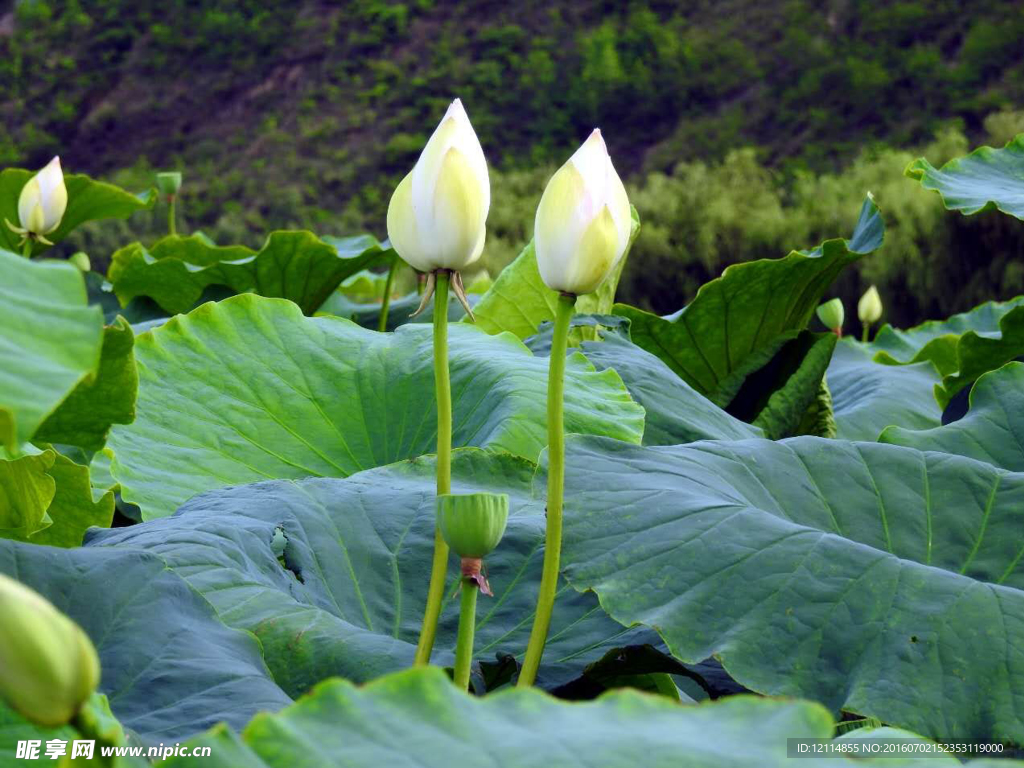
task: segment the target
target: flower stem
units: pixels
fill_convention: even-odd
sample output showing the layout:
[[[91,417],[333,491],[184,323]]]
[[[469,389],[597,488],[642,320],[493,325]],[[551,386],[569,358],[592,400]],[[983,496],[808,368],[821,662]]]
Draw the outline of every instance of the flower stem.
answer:
[[[438,270],[436,274],[433,326],[434,369],[437,404],[437,495],[450,493],[451,477],[452,410],[448,358],[447,309],[449,293],[450,274],[448,270]],[[435,524],[435,544],[428,596],[423,623],[415,656],[415,666],[429,664],[442,603],[447,569],[449,549],[442,535],[439,525]]]
[[[23,256],[27,259],[31,259],[33,247],[32,239],[27,237],[23,246]]]
[[[464,577],[461,587],[460,616],[454,668],[454,682],[462,690],[468,690],[473,652],[477,597],[479,589],[475,581]]]
[[[399,260],[396,254],[392,260],[387,276],[384,291],[383,299],[378,326],[378,332],[385,332],[387,329],[387,322],[392,291]]]
[[[560,294],[557,306],[550,357],[547,400],[548,464],[545,551],[536,613],[524,661],[518,681],[519,686],[533,685],[539,667],[549,628],[558,581],[561,543],[565,453],[563,415],[564,374],[568,332],[576,301],[575,295]]]
[[[870,326],[868,323],[863,323],[862,338],[862,343],[868,343],[869,340]]]
[[[176,229],[176,218],[175,214],[176,210],[176,199],[173,195],[168,197],[168,227],[169,235],[173,236],[177,234]]]

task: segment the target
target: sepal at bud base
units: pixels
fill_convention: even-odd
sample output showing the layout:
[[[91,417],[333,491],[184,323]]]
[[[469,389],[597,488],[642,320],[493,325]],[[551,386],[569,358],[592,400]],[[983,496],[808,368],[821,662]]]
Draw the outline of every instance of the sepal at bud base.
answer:
[[[46,726],[59,726],[72,720],[86,700],[97,687],[100,679],[100,663],[93,644],[81,628],[39,594],[8,577],[0,575],[0,696],[15,710],[33,722]]]
[[[172,197],[176,195],[180,189],[182,182],[182,174],[179,172],[158,172],[156,176],[157,187],[162,194],[168,197]]]
[[[845,316],[843,302],[838,298],[834,298],[818,306],[816,312],[818,317],[826,327],[838,333],[841,332]]]
[[[858,302],[858,317],[861,322],[865,324],[871,324],[879,320],[883,311],[883,307],[879,293],[876,287],[873,284],[862,296]]]
[[[481,559],[487,556],[499,543],[504,533],[508,517],[509,499],[506,494],[475,493],[471,494],[443,494],[437,497],[437,514],[442,535],[453,552],[461,558]]]

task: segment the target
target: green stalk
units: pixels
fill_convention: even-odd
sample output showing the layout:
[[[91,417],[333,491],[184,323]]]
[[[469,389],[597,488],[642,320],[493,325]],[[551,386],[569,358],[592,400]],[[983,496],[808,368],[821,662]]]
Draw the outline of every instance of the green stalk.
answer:
[[[175,207],[176,203],[175,196],[169,196],[168,201],[168,230],[170,235],[172,236],[176,235],[176,230]]]
[[[433,326],[434,369],[437,404],[437,495],[450,493],[451,473],[452,410],[448,360],[447,315],[450,275],[449,270],[437,270],[436,275]],[[449,549],[442,535],[439,525],[436,524],[434,553],[426,608],[414,662],[416,666],[429,664],[443,599]]]
[[[862,342],[867,344],[869,340],[870,324],[864,322],[862,325],[863,330],[862,331]]]
[[[23,246],[23,256],[27,259],[31,259],[33,247],[32,239],[27,237]]]
[[[461,585],[462,591],[460,605],[460,616],[454,668],[454,683],[462,690],[468,690],[473,653],[478,587],[475,581],[468,578],[464,578]]]
[[[562,519],[565,457],[563,415],[564,373],[568,334],[577,296],[561,294],[557,304],[550,356],[547,401],[548,463],[545,552],[536,613],[518,685],[528,686],[533,684],[539,667],[549,629],[558,580],[562,531]]]
[[[397,255],[392,257],[392,262],[389,269],[386,280],[382,306],[378,326],[378,332],[385,332],[387,329],[387,323],[389,308],[394,281],[398,266],[398,259]]]

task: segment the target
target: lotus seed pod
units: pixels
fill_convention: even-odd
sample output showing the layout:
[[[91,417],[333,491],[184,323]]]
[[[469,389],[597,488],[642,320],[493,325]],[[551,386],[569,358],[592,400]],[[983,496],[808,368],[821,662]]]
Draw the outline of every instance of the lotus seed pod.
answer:
[[[500,541],[505,530],[508,516],[508,496],[504,494],[474,493],[462,495],[450,494],[439,495],[437,502],[438,516],[443,537],[451,549],[461,558],[481,559],[490,553]]]
[[[91,271],[91,261],[89,257],[85,252],[79,251],[74,254],[68,259],[70,263],[79,268],[83,272],[87,272]]]
[[[179,172],[161,172],[156,174],[157,187],[162,194],[169,197],[176,195],[180,188],[182,183],[182,174]]]
[[[11,707],[30,720],[43,726],[59,726],[72,720],[84,702],[98,686],[100,675],[99,659],[91,641],[80,627],[39,594],[0,573],[0,673],[0,695]]]
[[[831,330],[836,330],[841,329],[844,321],[844,308],[841,299],[834,298],[829,301],[822,304],[817,308],[817,316],[825,326]]]
[[[883,308],[879,293],[876,287],[873,285],[863,294],[858,303],[858,317],[861,322],[867,324],[871,324],[878,321],[882,314]]]

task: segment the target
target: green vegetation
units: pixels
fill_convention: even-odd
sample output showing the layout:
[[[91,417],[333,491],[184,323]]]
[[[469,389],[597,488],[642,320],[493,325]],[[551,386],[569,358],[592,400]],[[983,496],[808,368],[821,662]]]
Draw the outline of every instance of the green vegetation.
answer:
[[[493,275],[529,240],[535,203],[548,176],[595,124],[601,126],[638,209],[649,211],[632,259],[638,267],[624,274],[619,298],[667,312],[690,300],[696,287],[736,260],[776,256],[849,227],[844,218],[866,191],[874,191],[888,220],[890,242],[837,287],[848,303],[871,281],[886,294],[890,320],[905,323],[967,309],[985,298],[1008,297],[1024,289],[1024,268],[1013,262],[1024,250],[1024,238],[998,217],[943,217],[940,205],[900,176],[906,161],[923,153],[936,164],[984,140],[999,146],[1024,127],[1024,36],[1024,12],[1012,0],[981,0],[966,14],[955,0],[829,2],[821,9],[800,1],[671,4],[656,2],[519,3],[482,9],[478,4],[361,0],[334,7],[305,2],[172,2],[153,8],[139,3],[23,0],[0,26],[0,81],[13,85],[0,96],[0,163],[36,168],[59,151],[68,170],[101,175],[133,190],[151,186],[153,169],[185,169],[179,219],[189,232],[200,228],[220,244],[259,247],[269,229],[306,228],[329,234],[382,233],[387,199],[451,97],[461,96],[496,170],[486,266]],[[132,223],[81,229],[73,244],[105,266],[113,250],[134,239],[150,242],[167,230],[165,209],[133,218]]]

